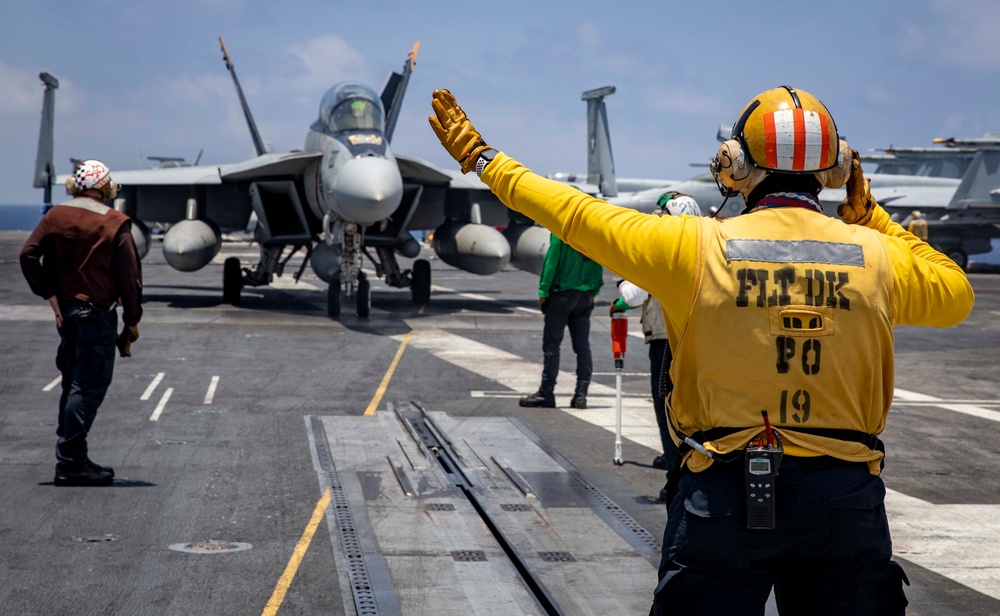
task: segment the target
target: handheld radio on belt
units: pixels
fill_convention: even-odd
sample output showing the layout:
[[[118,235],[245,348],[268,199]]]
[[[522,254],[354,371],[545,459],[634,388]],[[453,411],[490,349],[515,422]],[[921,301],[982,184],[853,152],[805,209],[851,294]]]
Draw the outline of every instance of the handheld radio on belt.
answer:
[[[628,330],[627,316],[623,313],[619,312],[612,315],[611,324],[612,349],[613,353],[616,378],[616,417],[615,450],[613,461],[616,465],[622,465],[624,461],[622,451],[621,427],[622,423],[622,377]]]
[[[761,411],[765,427],[766,443],[760,438],[750,441],[745,452],[745,484],[747,503],[747,529],[773,529],[775,525],[776,478],[780,467],[783,451],[780,436],[772,430],[766,410]]]

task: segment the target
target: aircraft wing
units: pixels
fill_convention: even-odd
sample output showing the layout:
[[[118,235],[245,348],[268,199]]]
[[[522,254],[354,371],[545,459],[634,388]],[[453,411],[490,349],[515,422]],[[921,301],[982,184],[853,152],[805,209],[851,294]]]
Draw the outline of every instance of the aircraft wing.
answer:
[[[475,219],[474,209],[478,209],[481,224],[492,226],[506,226],[510,220],[510,211],[474,173],[463,174],[457,169],[443,169],[421,159],[396,154],[396,159],[404,184],[411,191],[420,190],[420,195],[407,226],[408,230],[434,229],[446,218],[462,221],[471,221]]]

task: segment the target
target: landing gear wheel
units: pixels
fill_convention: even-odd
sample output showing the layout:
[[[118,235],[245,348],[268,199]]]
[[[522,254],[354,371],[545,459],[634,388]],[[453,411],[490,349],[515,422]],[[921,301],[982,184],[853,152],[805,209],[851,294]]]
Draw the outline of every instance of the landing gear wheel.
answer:
[[[956,248],[950,250],[946,253],[948,257],[954,261],[962,270],[966,270],[968,265],[968,258],[965,252],[961,248]]]
[[[331,280],[329,284],[328,291],[327,302],[328,316],[333,319],[338,318],[341,311],[341,285],[340,278],[338,277]]]
[[[223,302],[231,304],[238,304],[241,298],[242,280],[241,267],[239,259],[235,257],[230,257],[225,260],[223,274]]]
[[[358,277],[356,293],[356,312],[358,317],[368,317],[370,312],[371,298],[370,282],[367,278],[364,273],[359,273]]]
[[[412,303],[417,304],[426,304],[430,301],[431,287],[431,272],[429,260],[424,259],[414,261],[412,273],[411,290]]]

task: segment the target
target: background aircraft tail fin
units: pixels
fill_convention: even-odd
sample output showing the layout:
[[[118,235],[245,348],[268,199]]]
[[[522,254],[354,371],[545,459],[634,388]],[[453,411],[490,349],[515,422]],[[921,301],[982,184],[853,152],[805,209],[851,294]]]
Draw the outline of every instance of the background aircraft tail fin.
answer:
[[[395,126],[398,119],[403,100],[410,76],[415,65],[420,43],[418,40],[408,54],[401,73],[391,72],[381,92],[381,100],[386,116],[384,133],[387,140],[391,142]]]
[[[256,126],[240,84],[236,75],[235,70],[222,37],[220,35],[219,39],[225,62],[234,82],[251,135],[257,155],[259,156],[265,154],[268,150]]]
[[[33,187],[44,189],[44,204],[51,204],[52,184],[55,174],[53,161],[54,157],[54,117],[55,91],[59,86],[58,80],[46,72],[41,72],[39,77],[45,86],[37,152],[36,157],[36,164]]]
[[[599,186],[603,197],[613,197],[618,196],[606,109],[604,98],[616,91],[615,86],[608,86],[587,91],[582,94],[582,100],[587,101],[588,151],[588,183]]]
[[[989,204],[996,205],[1000,204],[1000,159],[1000,150],[990,149],[983,149],[976,153],[960,182],[951,200],[948,205],[948,209],[966,209],[972,204]]]

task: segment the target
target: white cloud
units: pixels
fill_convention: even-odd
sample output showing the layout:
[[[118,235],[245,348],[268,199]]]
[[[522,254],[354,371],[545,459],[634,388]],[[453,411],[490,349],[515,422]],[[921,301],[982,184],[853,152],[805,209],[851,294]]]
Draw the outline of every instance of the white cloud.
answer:
[[[991,71],[1000,69],[1000,4],[992,0],[935,0],[932,5],[933,10],[941,16],[940,35],[936,37],[939,49],[943,57],[955,64],[970,69]]]
[[[900,51],[905,54],[910,54],[921,50],[925,48],[927,41],[927,37],[916,27],[912,24],[904,24],[903,30],[900,34],[901,36]]]
[[[661,87],[655,86],[647,89],[643,99],[645,105],[648,109],[688,116],[708,117],[714,120],[720,117],[727,117],[733,113],[732,105],[720,98],[691,90],[682,86]]]
[[[39,113],[41,108],[42,95],[44,88],[36,73],[12,67],[0,60],[0,83],[4,84],[3,105],[0,105],[0,114],[4,115],[15,116],[26,114],[30,112]]]
[[[331,35],[312,39],[300,44],[287,48],[287,53],[298,60],[304,70],[304,74],[290,80],[290,85],[315,91],[316,83],[334,83],[347,80],[354,80],[371,83],[374,72],[363,55],[338,36]]]
[[[587,23],[579,26],[578,31],[579,40],[585,45],[591,47],[597,47],[600,43],[600,35],[597,26]]]

